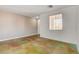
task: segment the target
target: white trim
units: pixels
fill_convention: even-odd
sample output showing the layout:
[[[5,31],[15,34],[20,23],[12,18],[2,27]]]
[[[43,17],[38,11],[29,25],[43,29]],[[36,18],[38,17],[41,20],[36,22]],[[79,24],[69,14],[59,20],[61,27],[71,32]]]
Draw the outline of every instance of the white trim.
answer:
[[[52,40],[54,40],[67,43],[76,44],[77,46],[76,42],[65,41],[63,40],[58,40],[55,38],[52,39],[48,37],[40,36],[41,37],[46,38]]]
[[[1,41],[11,40],[19,38],[26,37],[34,35],[38,35],[36,34],[29,34],[31,35],[26,35],[22,36],[14,37],[3,39],[0,40]]]

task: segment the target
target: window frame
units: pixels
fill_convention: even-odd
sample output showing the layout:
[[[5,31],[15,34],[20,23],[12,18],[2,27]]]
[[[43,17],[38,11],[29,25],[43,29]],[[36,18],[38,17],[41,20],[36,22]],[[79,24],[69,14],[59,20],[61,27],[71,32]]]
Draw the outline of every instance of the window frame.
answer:
[[[59,12],[58,13],[54,13],[50,15],[48,15],[48,19],[49,23],[48,22],[49,26],[48,24],[49,30],[58,31],[62,31],[64,29],[63,18],[63,13]],[[50,29],[50,16],[57,15],[58,14],[62,14],[62,29]]]

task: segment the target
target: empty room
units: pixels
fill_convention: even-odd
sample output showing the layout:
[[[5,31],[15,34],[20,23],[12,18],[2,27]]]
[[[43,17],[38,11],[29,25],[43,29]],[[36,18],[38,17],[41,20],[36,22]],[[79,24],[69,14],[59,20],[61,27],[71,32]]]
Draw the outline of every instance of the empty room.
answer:
[[[79,50],[79,36],[78,38],[79,32],[79,23],[78,25],[79,19],[78,21],[79,17],[79,6],[77,5],[73,6],[75,5],[0,5],[0,54],[78,54]]]

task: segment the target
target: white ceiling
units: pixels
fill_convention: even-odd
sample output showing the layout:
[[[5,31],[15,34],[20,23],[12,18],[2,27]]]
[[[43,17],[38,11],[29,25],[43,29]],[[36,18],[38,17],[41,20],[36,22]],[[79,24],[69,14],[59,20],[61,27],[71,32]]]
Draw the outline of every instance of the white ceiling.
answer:
[[[8,11],[11,12],[22,15],[27,16],[36,16],[41,14],[42,13],[43,13],[55,10],[63,8],[69,7],[69,5],[53,5],[53,8],[49,8],[48,5],[0,5],[0,10]]]

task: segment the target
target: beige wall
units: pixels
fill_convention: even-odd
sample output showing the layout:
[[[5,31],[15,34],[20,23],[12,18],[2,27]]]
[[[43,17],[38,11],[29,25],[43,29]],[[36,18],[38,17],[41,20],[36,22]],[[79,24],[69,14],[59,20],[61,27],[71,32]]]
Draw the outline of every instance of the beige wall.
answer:
[[[76,10],[77,15],[76,15],[77,17],[76,20],[77,18],[76,23],[76,32],[77,32],[76,36],[78,49],[79,52],[79,5],[77,8],[77,12]]]
[[[2,40],[14,38],[18,37],[27,36],[35,34],[37,34],[37,32],[36,21],[30,17],[27,17],[19,15],[12,13],[0,11],[0,40]]]
[[[45,14],[40,15],[40,36],[43,37],[52,39],[56,40],[61,41],[72,43],[78,44],[77,43],[78,38],[77,40],[76,38],[76,34],[77,34],[76,30],[76,26],[77,22],[76,24],[77,17],[77,13],[79,13],[75,11],[77,11],[76,8],[77,7],[67,7],[69,8],[65,8],[57,11],[53,11]],[[48,19],[49,15],[55,14],[53,13],[58,13],[59,12],[63,13],[63,27],[64,27],[62,31],[57,31],[49,30],[49,17]]]

